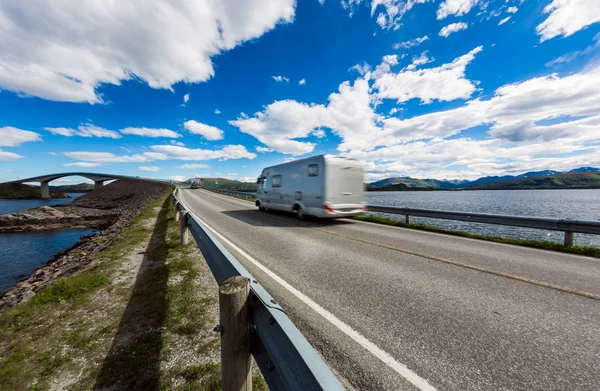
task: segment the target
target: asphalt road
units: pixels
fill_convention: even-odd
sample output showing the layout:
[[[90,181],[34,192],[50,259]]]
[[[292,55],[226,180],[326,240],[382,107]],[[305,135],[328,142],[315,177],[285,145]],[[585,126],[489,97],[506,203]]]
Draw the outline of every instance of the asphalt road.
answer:
[[[180,189],[180,198],[198,217],[236,246],[224,244],[282,305],[292,320],[346,385],[361,390],[600,390],[600,260],[590,258],[347,220],[322,222],[297,220],[285,214],[259,211],[249,202],[201,190]],[[308,297],[310,301],[300,299],[256,266],[239,249]],[[316,312],[314,302],[325,311]]]

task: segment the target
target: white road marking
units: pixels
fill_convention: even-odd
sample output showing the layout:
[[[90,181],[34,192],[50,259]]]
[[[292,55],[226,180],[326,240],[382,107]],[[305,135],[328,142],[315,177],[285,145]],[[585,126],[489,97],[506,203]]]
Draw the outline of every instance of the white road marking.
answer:
[[[393,370],[406,379],[421,391],[436,391],[436,388],[431,385],[424,379],[414,372],[410,370],[407,366],[399,362],[386,352],[348,325],[298,290],[230,241],[193,213],[192,213],[196,219],[200,221],[205,226],[224,243],[232,248],[278,283],[328,321],[333,325],[387,365]]]

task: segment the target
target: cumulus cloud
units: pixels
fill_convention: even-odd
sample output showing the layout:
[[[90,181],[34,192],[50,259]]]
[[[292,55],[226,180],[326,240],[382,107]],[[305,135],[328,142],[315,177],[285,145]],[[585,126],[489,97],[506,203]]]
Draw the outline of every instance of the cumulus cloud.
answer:
[[[258,146],[257,145],[256,150],[257,152],[262,153],[273,152],[273,150],[269,148]]]
[[[306,81],[305,79],[301,79],[298,83],[299,85],[303,85],[307,82]]]
[[[214,113],[217,115],[221,114],[221,111],[219,109],[215,109]]]
[[[180,175],[176,175],[178,176],[170,176],[167,178],[178,182],[184,182],[188,180],[188,178]]]
[[[117,1],[108,6],[101,0],[79,1],[12,1],[0,3],[0,88],[28,96],[34,96],[49,100],[60,101],[98,103],[104,101],[96,89],[103,84],[119,85],[123,81],[136,77],[154,88],[171,89],[174,84],[182,81],[193,83],[206,81],[214,75],[211,58],[244,42],[259,37],[280,23],[287,23],[293,20],[295,9],[295,0],[270,1],[252,0],[241,2],[218,2],[207,0],[188,2],[168,2],[153,0],[137,2],[133,8],[129,2]]]
[[[357,64],[355,65],[350,68],[349,67],[349,71],[355,71],[361,75],[362,77],[371,71],[371,68],[369,64],[365,63],[361,64],[363,65]]]
[[[420,56],[416,56],[412,58],[412,63],[408,65],[406,69],[411,70],[415,70],[418,66],[427,64],[432,62],[436,59],[427,55],[428,51],[423,51]]]
[[[156,166],[139,166],[138,169],[139,171],[146,172],[158,172],[160,169],[160,167]]]
[[[184,169],[193,169],[204,168],[208,168],[209,166],[205,164],[184,164],[180,166],[179,167],[179,168]]]
[[[271,76],[275,81],[280,82],[289,82],[289,78],[282,76]]]
[[[71,162],[73,163],[69,163],[63,164],[63,166],[70,167],[74,167],[89,168],[101,166],[103,165],[102,163],[84,162]]]
[[[402,48],[407,49],[417,46],[426,41],[429,39],[429,35],[426,35],[422,37],[418,37],[412,40],[396,43],[392,47],[397,50],[398,49]]]
[[[182,146],[182,147],[186,145],[183,142],[174,140],[171,140],[170,143],[171,145]]]
[[[67,137],[79,136],[82,137],[102,137],[106,138],[119,139],[123,137],[117,132],[112,130],[110,130],[91,124],[81,124],[77,129],[60,127],[55,128],[51,127],[43,128],[55,135],[61,135]]]
[[[600,21],[600,2],[596,0],[573,0],[569,1],[561,0],[554,0],[544,8],[544,13],[549,14],[546,20],[536,27],[537,34],[540,35],[540,43],[558,36],[567,37],[588,26]]]
[[[447,37],[452,34],[468,28],[467,24],[463,22],[459,22],[457,23],[453,23],[446,26],[441,29],[439,33],[439,36],[443,37]]]
[[[518,12],[518,7],[514,6],[512,6],[507,8],[507,12],[513,14],[517,12]]]
[[[0,128],[0,146],[11,147],[15,147],[27,142],[41,141],[41,137],[38,133],[13,127],[7,126]],[[4,155],[6,156],[11,155],[7,152],[3,152],[10,155]]]
[[[498,26],[502,25],[511,19],[511,16],[507,16],[509,17],[506,17],[499,22],[498,25]]]
[[[129,127],[121,130],[120,129],[120,133],[128,135],[135,135],[139,136],[156,138],[160,137],[171,138],[177,138],[182,137],[180,134],[168,129],[160,128],[147,128],[143,127],[139,128]]]
[[[202,135],[206,139],[212,141],[219,140],[223,139],[224,132],[220,129],[216,127],[209,125],[204,124],[193,120],[189,120],[184,123],[184,128],[194,134]]]
[[[440,5],[437,12],[437,19],[440,20],[445,18],[450,15],[462,16],[468,13],[480,0],[444,0]]]
[[[188,93],[189,94],[185,94],[183,98],[184,104],[188,102],[190,98],[190,94]]]
[[[477,47],[466,54],[457,58],[451,63],[442,65],[438,67],[415,70],[408,68],[397,73],[385,73],[375,80],[373,87],[377,92],[377,97],[383,99],[395,99],[400,103],[416,98],[427,104],[434,100],[445,101],[469,98],[476,89],[475,85],[469,80],[465,78],[466,67],[483,48]],[[417,58],[415,62],[420,63],[428,62],[430,58]],[[412,64],[416,67],[414,60]]]

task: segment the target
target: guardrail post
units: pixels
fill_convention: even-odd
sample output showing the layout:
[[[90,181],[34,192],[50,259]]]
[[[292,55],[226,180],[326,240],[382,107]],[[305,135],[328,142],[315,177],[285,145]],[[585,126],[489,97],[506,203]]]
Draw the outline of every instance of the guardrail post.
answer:
[[[570,231],[565,231],[564,240],[564,245],[569,247],[574,245],[574,233]]]
[[[229,278],[219,287],[219,297],[221,340],[222,391],[252,391],[252,386],[250,345],[250,325],[251,321],[249,305],[250,281],[247,277],[239,276]]]
[[[176,201],[174,204],[174,220],[176,221],[180,221],[180,213],[179,206],[180,206],[179,202]]]
[[[408,215],[405,215],[405,223],[406,225],[410,225],[410,215],[406,214]]]
[[[186,211],[182,211],[184,212],[180,212],[180,244],[185,245],[188,243],[189,239],[188,216],[188,212]]]

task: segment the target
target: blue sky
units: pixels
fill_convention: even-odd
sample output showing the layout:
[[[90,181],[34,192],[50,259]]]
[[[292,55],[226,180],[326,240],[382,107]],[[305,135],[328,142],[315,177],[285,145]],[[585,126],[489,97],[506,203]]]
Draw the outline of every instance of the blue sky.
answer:
[[[341,154],[365,161],[369,181],[392,176],[457,179],[544,169],[566,170],[582,166],[600,166],[600,3],[596,0],[351,0],[205,1],[176,3],[160,1],[119,2],[109,7],[101,0],[41,2],[34,7],[31,3],[10,0],[0,3],[0,181],[53,172],[74,171],[106,172],[167,178],[187,178],[198,175],[253,180],[264,166],[319,153]]]

